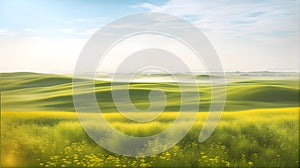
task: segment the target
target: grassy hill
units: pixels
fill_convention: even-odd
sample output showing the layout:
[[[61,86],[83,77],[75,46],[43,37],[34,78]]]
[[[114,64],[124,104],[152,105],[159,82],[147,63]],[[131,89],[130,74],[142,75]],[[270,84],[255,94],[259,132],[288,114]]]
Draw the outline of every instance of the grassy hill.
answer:
[[[74,111],[72,92],[72,78],[68,76],[22,72],[16,73],[1,73],[1,105],[2,111]],[[227,96],[225,110],[230,111],[253,109],[285,107],[298,107],[299,101],[299,92],[298,81],[293,79],[285,80],[250,80],[246,79],[228,83],[227,88]],[[178,111],[180,107],[180,93],[179,86],[175,83],[131,83],[129,89],[131,100],[137,108],[143,110],[147,109],[150,105],[148,98],[149,93],[153,89],[159,89],[165,92],[167,99],[167,105],[164,111]],[[103,112],[113,112],[117,111],[112,99],[111,92],[111,83],[106,81],[95,81],[96,97]],[[210,104],[210,88],[208,84],[199,84],[198,88],[201,98],[200,107],[199,111],[207,111]],[[118,82],[118,92],[126,88],[124,84]],[[195,97],[189,97],[189,103],[199,103]],[[84,90],[80,94],[87,94]],[[83,86],[85,80],[82,78]]]

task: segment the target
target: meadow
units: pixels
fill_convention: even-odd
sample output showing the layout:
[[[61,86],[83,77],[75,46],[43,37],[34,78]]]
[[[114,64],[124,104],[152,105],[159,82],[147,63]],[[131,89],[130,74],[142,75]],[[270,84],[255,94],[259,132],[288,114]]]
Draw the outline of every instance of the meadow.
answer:
[[[224,113],[214,133],[205,141],[200,144],[197,140],[206,117],[210,99],[209,88],[206,84],[199,84],[199,91],[202,95],[198,116],[190,132],[180,142],[170,149],[162,153],[151,156],[137,157],[121,156],[110,152],[102,148],[87,135],[79,122],[72,103],[71,78],[65,76],[28,73],[7,73],[1,75],[1,167],[299,167],[299,92],[298,79],[252,79],[234,80],[227,85],[227,99]],[[131,85],[132,97],[136,106],[142,109],[148,106],[146,96],[152,88],[161,87],[166,93],[168,103],[164,113],[151,122],[137,123],[124,118],[111,103],[112,99],[108,90],[111,83],[102,81],[96,81],[96,94],[100,105],[105,106],[103,115],[115,128],[126,134],[134,136],[147,136],[156,134],[167,128],[177,117],[178,102],[176,98],[179,94],[175,84],[171,83],[135,83]],[[112,140],[117,146],[119,140]],[[88,113],[92,117],[98,114]],[[188,111],[185,115],[190,115]]]

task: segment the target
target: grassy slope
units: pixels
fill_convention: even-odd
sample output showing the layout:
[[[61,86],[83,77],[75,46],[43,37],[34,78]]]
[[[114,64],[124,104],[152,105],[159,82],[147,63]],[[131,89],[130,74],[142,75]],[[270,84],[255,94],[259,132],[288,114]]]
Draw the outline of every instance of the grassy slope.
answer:
[[[72,96],[72,78],[65,76],[40,74],[34,73],[23,73],[1,73],[1,94],[2,98],[1,105],[3,111],[74,111],[74,108]],[[248,80],[248,81],[230,82],[227,87],[227,98],[225,110],[236,111],[238,110],[283,107],[297,107],[299,103],[299,89],[297,85],[298,81],[294,80]],[[165,91],[168,101],[165,111],[178,111],[180,102],[180,92],[177,84],[171,83],[132,83],[130,86],[130,92],[131,98],[137,108],[146,109],[149,107],[148,93],[154,88],[159,88]],[[95,84],[96,95],[103,112],[113,112],[117,110],[112,102],[110,82],[96,81]],[[201,97],[200,111],[205,111],[208,109],[210,102],[210,89],[208,85],[204,84],[199,84],[199,89]],[[192,103],[198,103],[194,97],[190,97],[189,100]],[[120,84],[119,89],[125,89],[121,82]],[[81,93],[84,94],[84,89]]]

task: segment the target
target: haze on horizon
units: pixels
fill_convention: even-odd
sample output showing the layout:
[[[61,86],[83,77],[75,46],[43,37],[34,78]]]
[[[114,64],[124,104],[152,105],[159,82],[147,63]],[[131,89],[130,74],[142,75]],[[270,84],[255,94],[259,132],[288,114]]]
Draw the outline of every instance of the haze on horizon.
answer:
[[[300,53],[299,26],[299,0],[274,0],[258,1],[254,0],[238,1],[221,0],[213,1],[204,0],[200,1],[192,0],[183,1],[177,0],[162,0],[158,1],[146,0],[135,0],[128,2],[119,0],[111,1],[84,1],[78,0],[70,1],[30,0],[26,1],[18,0],[13,1],[7,0],[0,0],[0,72],[28,71],[46,73],[73,73],[77,59],[83,46],[92,35],[103,26],[120,17],[140,12],[148,12],[146,11],[169,13],[183,18],[189,21],[199,28],[208,38],[217,52],[223,65],[224,71],[275,71],[280,72],[295,71],[299,72]],[[102,67],[102,72],[111,72],[120,60],[117,55],[115,58],[110,58],[109,63]],[[192,70],[196,72],[203,71],[203,65],[190,58],[187,62],[191,64]],[[139,44],[132,42],[128,47],[139,48]],[[181,57],[185,58],[184,51]]]

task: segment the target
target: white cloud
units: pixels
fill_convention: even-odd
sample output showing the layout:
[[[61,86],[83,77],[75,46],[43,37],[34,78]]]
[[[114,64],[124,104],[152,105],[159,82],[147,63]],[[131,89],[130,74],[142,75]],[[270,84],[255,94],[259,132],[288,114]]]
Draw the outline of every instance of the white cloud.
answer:
[[[35,33],[41,31],[39,29],[29,28],[28,28],[23,29],[27,32],[31,33]]]
[[[15,34],[13,32],[6,28],[0,28],[0,36],[12,36]]]
[[[64,33],[69,34],[74,34],[76,32],[76,28],[63,28],[65,29],[61,29],[58,31]]]
[[[86,18],[85,18],[74,18],[76,19],[67,20],[66,23],[71,24],[75,24],[86,23],[90,23],[94,20]]]
[[[66,23],[73,24],[90,24],[97,23],[101,22],[102,23],[107,21],[112,19],[111,18],[110,16],[101,16],[99,17],[83,18],[83,17],[71,19],[72,20],[67,20]]]
[[[189,20],[197,26],[205,31],[210,32],[212,31],[233,36],[238,36],[242,35],[255,36],[253,33],[259,34],[262,36],[271,32],[278,33],[287,32],[294,33],[298,31],[298,23],[299,17],[297,14],[297,1],[293,0],[289,0],[283,1],[279,0],[257,1],[250,0],[242,1],[222,0],[210,1],[206,0],[202,1],[190,0],[185,1],[177,0],[171,0],[164,5],[158,6],[147,3],[140,4],[135,6],[145,8],[153,12],[164,12],[183,17]]]
[[[92,28],[88,29],[82,32],[84,33],[81,34],[85,35],[89,35],[87,36],[93,35],[97,30],[98,32],[99,28]]]
[[[77,18],[76,17],[75,22],[91,22],[92,20],[91,19],[81,18]]]
[[[60,29],[58,30],[59,32],[72,35],[79,36],[86,38],[89,36],[93,35],[98,29],[99,31],[99,28],[88,28],[84,29],[72,28],[67,28],[65,29]]]
[[[7,31],[7,29],[3,28],[1,28],[0,31],[0,33],[3,33]]]
[[[246,0],[240,1],[236,0],[213,0],[215,1],[205,0],[200,1],[194,0],[188,0],[184,1],[178,0],[171,0],[163,5],[155,5],[148,3],[137,4],[133,7],[143,8],[153,12],[159,12],[168,13],[182,17],[188,20],[204,32],[215,48],[222,61],[225,70],[261,70],[280,69],[299,70],[299,24],[299,0],[268,0],[264,1],[250,0]]]

